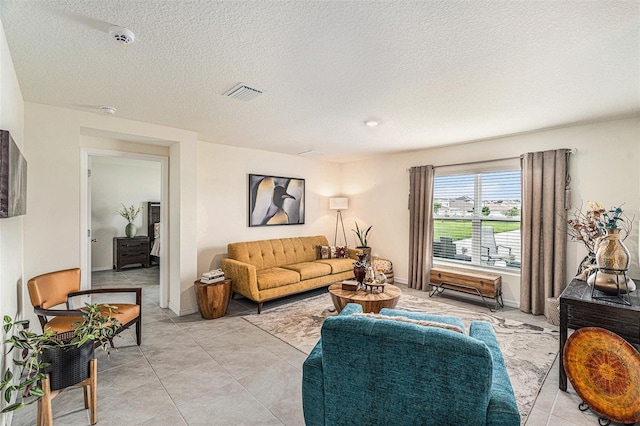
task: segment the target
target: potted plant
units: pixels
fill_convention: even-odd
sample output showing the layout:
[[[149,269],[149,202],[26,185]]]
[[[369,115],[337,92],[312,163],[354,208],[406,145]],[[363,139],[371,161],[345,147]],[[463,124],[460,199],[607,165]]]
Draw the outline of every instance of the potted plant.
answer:
[[[125,228],[125,235],[131,238],[135,237],[137,232],[137,228],[133,223],[140,212],[142,208],[138,207],[137,210],[132,204],[130,207],[126,207],[123,203],[122,208],[116,212],[128,221],[128,223]]]
[[[16,395],[16,401],[3,409],[1,413],[20,409],[37,401],[44,393],[41,387],[41,382],[49,373],[51,381],[51,390],[58,390],[78,383],[89,377],[89,361],[95,357],[94,348],[99,345],[109,354],[112,339],[121,325],[113,316],[118,307],[107,305],[87,304],[85,308],[81,309],[83,320],[73,332],[58,334],[50,329],[38,334],[28,328],[29,320],[14,321],[8,316],[4,317],[4,332],[8,333],[15,328],[14,334],[4,341],[9,347],[8,354],[15,349],[20,352],[19,359],[13,358],[13,365],[20,367],[20,375],[14,378],[11,366],[7,369],[0,383],[0,389],[4,394],[5,402],[10,403],[13,396]],[[99,308],[107,308],[106,316]]]
[[[363,227],[362,230],[358,225],[356,220],[355,225],[356,229],[351,229],[357,236],[359,240],[360,244],[357,248],[362,249],[363,252],[366,253],[366,259],[371,261],[371,249],[368,245],[367,239],[368,235],[372,228],[372,225],[367,228],[366,231]]]

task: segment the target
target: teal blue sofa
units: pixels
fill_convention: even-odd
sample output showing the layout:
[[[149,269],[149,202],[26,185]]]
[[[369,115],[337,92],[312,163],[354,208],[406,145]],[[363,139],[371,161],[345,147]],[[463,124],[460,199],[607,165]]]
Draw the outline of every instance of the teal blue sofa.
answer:
[[[338,316],[327,318],[322,327],[321,338],[304,363],[302,390],[304,416],[307,426],[324,425],[489,425],[520,426],[520,416],[511,384],[492,326],[486,322],[479,321],[471,323],[468,336],[462,321],[457,317],[426,314],[389,309],[382,309],[379,315],[456,325],[463,330],[463,334],[446,329],[403,321],[354,315],[363,311],[360,305],[348,304]]]

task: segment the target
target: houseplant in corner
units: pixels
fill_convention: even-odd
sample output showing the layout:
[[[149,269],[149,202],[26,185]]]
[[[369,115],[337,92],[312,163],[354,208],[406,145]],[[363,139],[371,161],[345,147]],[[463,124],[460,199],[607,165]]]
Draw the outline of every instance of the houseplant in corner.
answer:
[[[134,222],[138,214],[139,214],[141,210],[140,206],[136,209],[132,204],[130,207],[126,207],[123,203],[122,208],[116,212],[128,221],[128,223],[125,228],[125,235],[130,238],[135,237],[137,232],[137,228],[133,222]]]
[[[355,225],[356,229],[351,229],[357,236],[359,240],[360,245],[355,248],[363,249],[362,250],[366,255],[366,260],[369,261],[371,260],[371,249],[368,245],[367,241],[368,235],[372,228],[372,225],[367,228],[366,231],[363,227],[362,230],[358,225],[356,220]]]
[[[20,368],[20,374],[14,378],[12,367],[8,367],[0,383],[0,389],[3,393],[5,401],[9,404],[15,394],[16,401],[3,409],[1,413],[20,409],[35,402],[45,394],[40,383],[49,373],[51,382],[51,390],[58,390],[81,382],[89,377],[89,361],[95,357],[94,348],[100,345],[108,354],[114,334],[121,326],[120,322],[112,316],[117,312],[117,306],[88,304],[81,311],[83,319],[72,332],[59,334],[47,329],[41,335],[28,328],[29,320],[14,321],[8,316],[4,317],[4,332],[7,334],[14,329],[14,334],[3,342],[9,347],[8,354],[15,350],[20,352],[19,356],[13,356],[13,364]],[[100,311],[100,306],[107,308],[107,312]]]

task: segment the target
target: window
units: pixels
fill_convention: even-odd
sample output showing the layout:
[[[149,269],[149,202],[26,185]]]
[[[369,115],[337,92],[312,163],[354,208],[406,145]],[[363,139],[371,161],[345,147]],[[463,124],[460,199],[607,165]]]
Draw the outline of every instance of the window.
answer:
[[[512,170],[469,172],[458,174],[440,174],[436,171],[434,182],[434,242],[433,251],[434,259],[444,259],[450,261],[519,270],[520,264],[521,170]]]

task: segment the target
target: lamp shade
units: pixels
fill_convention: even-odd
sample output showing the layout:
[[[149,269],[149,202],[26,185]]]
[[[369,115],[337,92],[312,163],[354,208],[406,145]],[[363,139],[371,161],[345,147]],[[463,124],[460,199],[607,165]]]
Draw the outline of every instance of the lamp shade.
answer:
[[[348,209],[348,198],[330,198],[329,203],[329,208],[333,210],[344,210]]]

